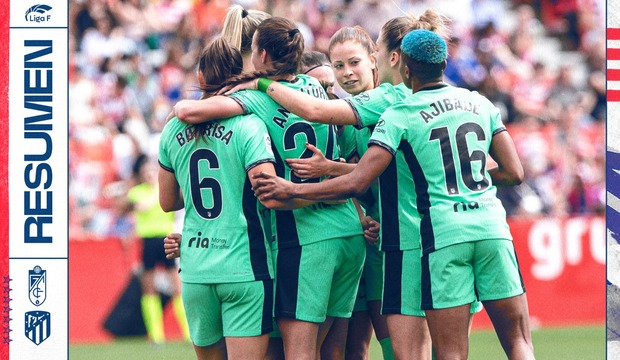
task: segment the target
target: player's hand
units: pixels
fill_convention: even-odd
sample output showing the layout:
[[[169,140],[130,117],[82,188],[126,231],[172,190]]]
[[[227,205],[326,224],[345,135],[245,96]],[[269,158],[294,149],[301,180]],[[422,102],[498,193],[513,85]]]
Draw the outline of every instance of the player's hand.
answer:
[[[296,176],[304,179],[311,178],[315,178],[323,176],[330,176],[331,168],[330,160],[327,159],[320,150],[311,144],[306,143],[306,147],[314,153],[310,158],[292,159],[285,159],[288,165]]]
[[[379,236],[380,224],[369,216],[364,216],[361,221],[364,232],[364,236],[367,242],[372,245],[376,244],[378,240]]]
[[[223,94],[226,95],[230,95],[236,92],[243,90],[257,90],[257,86],[258,78],[252,80],[232,86],[230,85],[226,86],[216,93],[219,95]]]
[[[164,249],[167,259],[172,259],[180,257],[181,234],[177,233],[172,233],[167,235],[164,239]]]
[[[293,183],[277,176],[264,172],[260,172],[253,177],[257,180],[253,188],[256,197],[261,201],[273,199],[280,200],[282,201],[291,199],[293,196]]]

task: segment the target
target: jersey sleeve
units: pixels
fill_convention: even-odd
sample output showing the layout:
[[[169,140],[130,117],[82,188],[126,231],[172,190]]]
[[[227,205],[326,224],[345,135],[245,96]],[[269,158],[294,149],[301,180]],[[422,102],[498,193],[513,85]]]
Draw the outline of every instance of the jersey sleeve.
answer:
[[[401,105],[394,105],[386,110],[381,116],[374,129],[369,141],[369,146],[373,145],[377,145],[382,147],[388,151],[394,156],[400,144],[401,140],[405,138],[405,132],[407,128],[406,123],[407,116],[405,107]]]
[[[242,135],[239,148],[241,152],[239,155],[243,162],[246,172],[259,164],[267,162],[275,162],[274,156],[271,143],[271,139],[265,125],[260,118],[254,115],[249,115],[243,121],[240,130],[242,131]]]
[[[243,90],[230,95],[230,97],[238,103],[242,107],[244,115],[253,114],[260,114],[266,110],[273,107],[273,101],[265,94],[257,90]]]
[[[172,133],[172,129],[175,122],[179,121],[178,118],[174,117],[165,126],[160,136],[159,146],[158,161],[161,167],[165,170],[174,173],[174,171],[170,157],[170,138]]]
[[[494,135],[503,131],[507,130],[502,121],[501,116],[500,110],[495,106],[491,103],[489,103],[490,109],[489,114],[490,112],[490,122],[492,134]]]
[[[383,83],[378,87],[368,91],[363,92],[355,96],[343,99],[350,105],[356,118],[356,123],[355,127],[359,128],[368,127],[377,124],[381,115],[386,109],[399,100],[400,100],[393,85],[388,83]]]

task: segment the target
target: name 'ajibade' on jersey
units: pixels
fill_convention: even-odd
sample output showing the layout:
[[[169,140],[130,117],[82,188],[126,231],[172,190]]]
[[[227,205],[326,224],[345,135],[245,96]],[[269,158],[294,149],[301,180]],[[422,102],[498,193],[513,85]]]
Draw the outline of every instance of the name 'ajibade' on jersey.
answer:
[[[198,283],[219,283],[273,279],[271,252],[261,226],[257,208],[257,200],[252,191],[247,171],[256,165],[266,162],[274,162],[270,138],[263,122],[254,115],[235,117],[208,124],[204,139],[194,139],[192,132],[193,127],[174,118],[168,122],[162,132],[159,153],[160,166],[166,170],[174,173],[183,193],[185,205],[185,216],[182,237],[180,264],[181,270],[180,275],[183,282]]]
[[[381,146],[396,156],[399,171],[410,172],[414,183],[403,183],[399,176],[398,183],[399,197],[414,198],[421,218],[420,232],[423,252],[428,253],[448,245],[485,239],[512,239],[506,220],[505,210],[496,196],[496,191],[486,167],[492,136],[506,130],[502,123],[499,110],[490,102],[476,92],[445,85],[420,90],[385,111],[375,129],[369,143]]]

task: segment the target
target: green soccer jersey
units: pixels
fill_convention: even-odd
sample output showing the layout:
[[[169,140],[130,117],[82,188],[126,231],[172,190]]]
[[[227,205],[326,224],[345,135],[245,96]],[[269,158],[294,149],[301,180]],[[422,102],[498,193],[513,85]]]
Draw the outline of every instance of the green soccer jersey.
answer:
[[[286,110],[262,92],[249,90],[236,93],[230,96],[237,101],[246,113],[256,114],[264,121],[272,138],[276,164],[276,171],[279,176],[296,183],[317,182],[323,179],[313,179],[303,180],[295,176],[284,160],[292,158],[303,158],[310,157],[314,154],[306,147],[306,143],[310,143],[322,151],[328,159],[339,159],[335,126],[308,122]],[[361,234],[362,230],[356,210],[351,200],[343,204],[331,204],[321,203],[290,211],[276,211],[272,213],[275,218],[275,233],[278,247],[290,247],[304,245],[324,240]],[[281,83],[287,86],[319,98],[327,99],[327,95],[316,79],[305,75],[298,75],[294,81]]]
[[[253,114],[209,123],[203,136],[197,139],[192,136],[192,125],[188,125],[175,118],[167,123],[161,135],[159,154],[159,160],[161,168],[174,173],[183,193],[185,209],[180,262],[181,270],[180,275],[183,282],[198,283],[221,283],[263,280],[273,278],[271,255],[268,242],[261,227],[257,205],[247,173],[252,167],[265,162],[274,162],[270,138],[264,123]]]
[[[345,126],[344,131],[339,135],[338,142],[339,146],[345,156],[347,162],[355,156],[361,158],[368,148],[368,142],[372,133],[371,128],[374,128],[374,126],[357,129],[352,126]],[[372,183],[368,192],[357,198],[365,211],[365,214],[371,217],[375,220],[380,222],[380,213],[378,197],[379,197],[379,190],[378,185]]]
[[[421,220],[420,229],[422,248],[425,254],[453,244],[484,239],[512,239],[506,220],[505,210],[496,196],[496,189],[486,168],[487,157],[493,135],[505,130],[498,110],[483,96],[465,89],[444,85],[419,91],[386,110],[377,125],[370,141],[370,145],[379,145],[394,154],[396,162],[394,173],[394,189],[384,189],[384,179],[391,175],[384,173],[380,179],[382,198],[390,190],[398,200],[399,208],[398,214],[400,226],[406,226],[405,218],[412,217],[410,203],[415,203]]]
[[[352,97],[343,99],[351,106],[356,118],[356,127],[361,128],[376,125],[381,115],[388,107],[410,95],[412,91],[406,87],[403,82],[397,85],[393,85],[389,83],[382,83],[381,85],[373,89],[361,93]]]

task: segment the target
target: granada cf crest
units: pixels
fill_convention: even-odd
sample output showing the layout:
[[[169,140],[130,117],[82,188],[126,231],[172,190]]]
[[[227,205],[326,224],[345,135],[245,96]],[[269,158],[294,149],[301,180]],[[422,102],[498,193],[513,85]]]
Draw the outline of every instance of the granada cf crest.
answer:
[[[33,311],[25,313],[25,336],[38,346],[50,336],[51,320],[50,313],[43,311]]]
[[[29,299],[34,306],[39,306],[45,301],[46,297],[46,270],[44,270],[38,265],[33,268],[33,270],[29,270]]]

